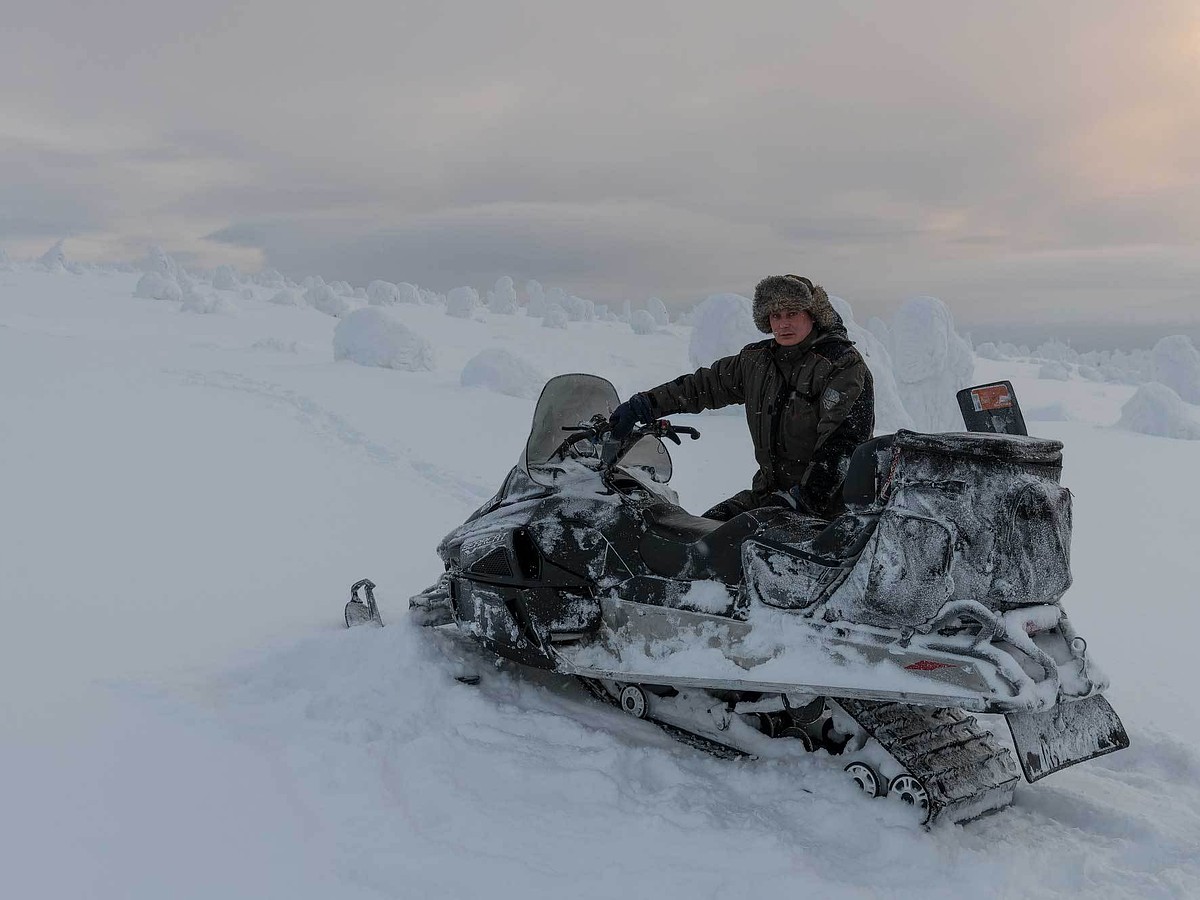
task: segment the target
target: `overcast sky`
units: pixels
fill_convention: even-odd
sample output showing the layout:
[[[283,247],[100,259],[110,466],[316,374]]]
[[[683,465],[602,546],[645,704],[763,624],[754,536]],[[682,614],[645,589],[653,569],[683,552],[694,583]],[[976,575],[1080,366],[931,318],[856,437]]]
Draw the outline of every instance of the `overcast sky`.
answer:
[[[118,3],[6,3],[0,22],[0,246],[15,257],[39,253],[61,236],[71,259],[134,259],[155,242],[190,266],[233,265],[365,282],[378,277],[440,289],[533,277],[601,302],[657,296],[679,304],[725,290],[748,294],[764,274],[806,273],[853,303],[862,318],[921,292],[942,297],[964,324],[998,321],[1200,322],[1200,10],[1194,2],[797,2],[412,2],[341,0],[336,2],[124,0]]]

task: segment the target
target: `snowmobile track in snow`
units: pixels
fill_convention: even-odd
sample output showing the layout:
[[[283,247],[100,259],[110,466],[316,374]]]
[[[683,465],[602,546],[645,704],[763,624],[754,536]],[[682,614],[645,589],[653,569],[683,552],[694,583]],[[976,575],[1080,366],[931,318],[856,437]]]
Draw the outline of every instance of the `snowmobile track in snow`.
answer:
[[[931,825],[940,820],[963,822],[1010,804],[1020,775],[1009,749],[997,745],[994,734],[980,725],[975,718],[958,709],[925,709],[897,703],[838,699],[837,704],[878,742],[910,774],[921,782],[928,795],[929,812],[927,823]]]

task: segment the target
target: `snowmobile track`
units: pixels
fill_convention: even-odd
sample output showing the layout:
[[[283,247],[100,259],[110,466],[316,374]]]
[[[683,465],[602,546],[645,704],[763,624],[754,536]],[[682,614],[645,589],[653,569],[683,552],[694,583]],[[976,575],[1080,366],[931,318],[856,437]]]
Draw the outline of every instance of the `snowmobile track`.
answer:
[[[681,743],[722,759],[754,758],[752,754],[706,738],[673,725],[667,724],[647,715],[646,720],[659,728]],[[592,679],[576,676],[578,680],[594,698],[616,708],[621,709],[620,702]]]
[[[1010,804],[1020,774],[1008,749],[997,745],[994,735],[971,716],[958,709],[925,709],[897,703],[838,699],[837,704],[878,742],[910,774],[921,781],[928,795],[929,812],[927,825],[941,820],[963,822]]]

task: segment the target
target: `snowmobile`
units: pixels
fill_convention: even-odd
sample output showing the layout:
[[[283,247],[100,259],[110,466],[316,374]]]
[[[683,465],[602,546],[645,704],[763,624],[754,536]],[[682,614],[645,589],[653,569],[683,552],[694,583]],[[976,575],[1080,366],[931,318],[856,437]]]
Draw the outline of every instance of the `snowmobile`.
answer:
[[[958,395],[970,432],[928,435],[904,430],[860,445],[844,480],[845,513],[831,521],[808,516],[784,502],[719,522],[688,514],[669,485],[673,464],[663,440],[697,439],[698,431],[663,420],[639,426],[624,440],[614,439],[608,419],[620,400],[605,378],[574,373],[552,378],[541,392],[522,458],[492,498],[442,540],[437,550],[446,568],[439,581],[409,603],[425,626],[452,623],[498,657],[579,679],[593,695],[718,755],[768,757],[825,750],[869,796],[903,800],[923,823],[967,820],[1009,804],[1022,773],[1031,782],[1069,766],[1128,746],[1128,736],[1102,691],[1109,685],[1059,603],[1070,584],[1071,494],[1059,484],[1062,443],[1028,436],[1009,382],[969,388]],[[1016,755],[971,713],[1005,717]],[[346,624],[379,620],[378,610],[352,594]]]

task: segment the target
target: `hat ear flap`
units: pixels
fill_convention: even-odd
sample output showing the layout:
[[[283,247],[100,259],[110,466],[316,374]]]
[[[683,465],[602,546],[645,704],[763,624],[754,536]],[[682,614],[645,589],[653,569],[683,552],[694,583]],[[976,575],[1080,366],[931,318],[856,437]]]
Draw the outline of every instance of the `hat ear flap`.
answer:
[[[809,289],[810,293],[815,293],[815,285],[809,278],[792,274],[788,274],[786,277],[794,279],[804,284]]]

